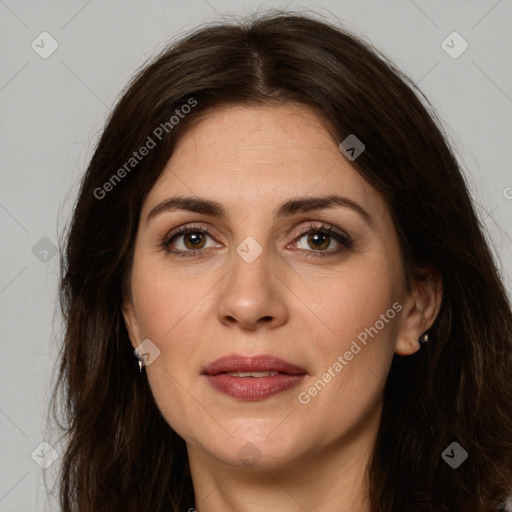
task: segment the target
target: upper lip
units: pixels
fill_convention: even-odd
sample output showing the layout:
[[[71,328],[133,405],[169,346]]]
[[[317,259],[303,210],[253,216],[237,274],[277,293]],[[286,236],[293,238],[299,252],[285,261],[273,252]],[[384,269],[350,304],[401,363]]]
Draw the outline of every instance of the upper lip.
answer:
[[[304,369],[280,358],[270,355],[258,355],[254,356],[234,355],[228,355],[220,358],[207,365],[203,370],[203,374],[212,375],[228,372],[251,372],[274,371],[294,375],[307,373]]]

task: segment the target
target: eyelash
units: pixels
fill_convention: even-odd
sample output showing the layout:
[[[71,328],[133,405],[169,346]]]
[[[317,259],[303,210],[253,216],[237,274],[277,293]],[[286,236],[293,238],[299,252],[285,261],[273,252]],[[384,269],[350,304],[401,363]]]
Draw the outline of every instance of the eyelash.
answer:
[[[209,229],[205,227],[195,226],[188,226],[176,232],[168,235],[161,239],[160,244],[167,252],[182,257],[192,257],[204,251],[202,249],[198,250],[184,251],[181,250],[177,251],[169,249],[169,245],[178,237],[187,233],[198,232],[205,233],[213,239],[213,235]],[[329,225],[320,223],[320,225],[309,224],[306,228],[301,229],[298,236],[295,240],[299,240],[309,233],[317,233],[326,234],[334,238],[340,244],[347,249],[351,248],[353,243],[349,236],[338,231]],[[310,256],[317,257],[334,256],[338,254],[341,250],[331,251],[320,251],[299,249],[313,254]]]

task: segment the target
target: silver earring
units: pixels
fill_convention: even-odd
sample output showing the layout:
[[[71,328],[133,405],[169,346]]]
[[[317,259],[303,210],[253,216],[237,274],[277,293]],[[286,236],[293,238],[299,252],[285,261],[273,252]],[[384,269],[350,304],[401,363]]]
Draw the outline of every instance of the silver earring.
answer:
[[[429,337],[428,333],[426,333],[422,335],[419,339],[420,343],[425,343],[429,341]]]
[[[144,367],[144,363],[140,360],[138,360],[139,368],[139,372],[142,373]]]

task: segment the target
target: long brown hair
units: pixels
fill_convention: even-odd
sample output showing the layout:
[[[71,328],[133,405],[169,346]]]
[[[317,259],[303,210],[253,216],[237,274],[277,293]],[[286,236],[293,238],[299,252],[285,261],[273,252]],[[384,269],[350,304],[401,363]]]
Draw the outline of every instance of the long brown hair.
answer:
[[[163,512],[188,510],[195,502],[184,440],[168,425],[157,408],[146,378],[140,376],[121,312],[124,294],[128,293],[131,262],[141,205],[168,161],[180,134],[211,107],[227,104],[266,104],[295,101],[315,109],[337,143],[354,133],[367,147],[353,164],[357,171],[386,198],[400,239],[405,273],[410,281],[421,264],[436,267],[443,279],[443,303],[426,345],[412,357],[395,356],[385,389],[381,426],[368,471],[373,512],[485,512],[497,510],[512,489],[512,316],[506,293],[457,162],[434,110],[415,85],[378,51],[346,31],[311,16],[275,11],[237,22],[207,25],[175,42],[146,64],[131,80],[107,122],[82,181],[71,222],[65,236],[60,285],[60,306],[66,324],[57,383],[52,399],[52,409],[67,442],[60,469],[60,502],[63,512]],[[467,451],[468,459],[455,470],[442,459],[442,452],[454,441]],[[155,145],[142,157],[139,148],[151,146],[148,136]]]

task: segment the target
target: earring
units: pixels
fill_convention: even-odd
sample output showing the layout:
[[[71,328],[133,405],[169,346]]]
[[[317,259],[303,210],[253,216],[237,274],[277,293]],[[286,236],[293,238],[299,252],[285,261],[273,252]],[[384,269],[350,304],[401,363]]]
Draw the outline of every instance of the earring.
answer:
[[[426,333],[422,335],[419,339],[420,343],[425,343],[429,341],[429,337],[428,333]]]
[[[139,371],[141,373],[142,373],[144,366],[145,366],[143,360],[139,355],[137,352],[137,350],[134,350],[134,354],[137,359],[138,359]]]
[[[133,352],[133,353],[138,360],[139,370],[140,373],[142,373],[144,366],[144,361],[137,351],[137,349],[136,348]]]

